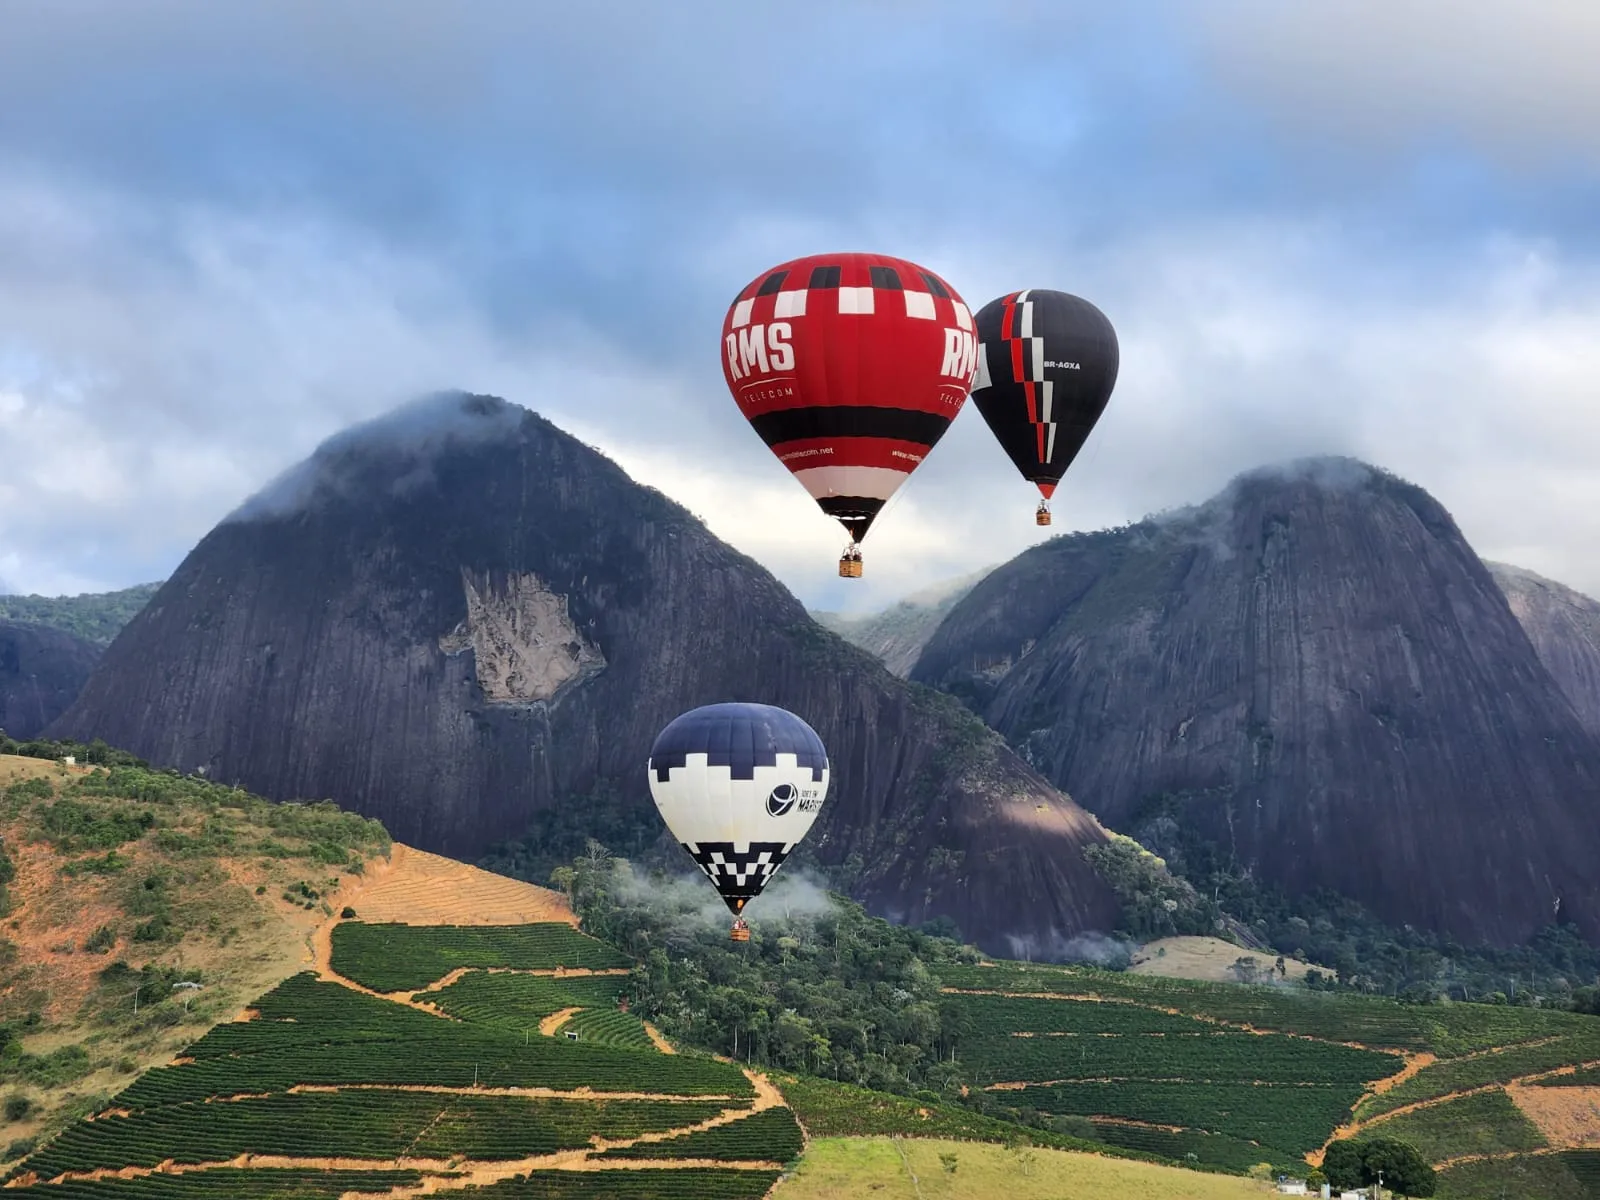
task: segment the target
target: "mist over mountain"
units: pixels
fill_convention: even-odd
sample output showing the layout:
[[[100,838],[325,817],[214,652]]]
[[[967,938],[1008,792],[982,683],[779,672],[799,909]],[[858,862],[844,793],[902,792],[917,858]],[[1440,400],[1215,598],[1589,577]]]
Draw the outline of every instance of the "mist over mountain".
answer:
[[[947,916],[979,944],[1007,953],[1017,941],[1048,946],[1116,922],[1116,901],[1081,853],[1107,833],[951,699],[902,680],[816,623],[768,571],[710,535],[689,513],[535,414],[491,397],[451,393],[428,398],[335,436],[212,529],[112,644],[73,708],[50,728],[53,735],[102,738],[158,763],[243,783],[268,797],[326,796],[381,820],[403,842],[469,860],[533,827],[585,833],[659,828],[642,769],[656,732],[682,710],[717,700],[777,703],[803,716],[825,739],[835,783],[805,849],[875,912],[913,923]]]

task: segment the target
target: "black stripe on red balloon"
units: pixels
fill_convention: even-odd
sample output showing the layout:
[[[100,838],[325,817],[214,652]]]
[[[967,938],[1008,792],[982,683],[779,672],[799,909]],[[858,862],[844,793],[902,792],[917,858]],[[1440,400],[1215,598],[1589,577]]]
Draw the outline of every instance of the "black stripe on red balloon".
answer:
[[[768,447],[796,440],[860,437],[884,438],[931,447],[940,439],[950,424],[950,417],[937,414],[874,406],[819,406],[775,411],[752,417],[751,423]]]

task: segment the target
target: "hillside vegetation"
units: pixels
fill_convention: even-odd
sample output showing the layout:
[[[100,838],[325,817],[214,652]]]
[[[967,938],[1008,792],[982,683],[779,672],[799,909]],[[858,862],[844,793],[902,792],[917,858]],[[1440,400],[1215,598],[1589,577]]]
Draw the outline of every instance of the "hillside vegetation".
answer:
[[[390,844],[381,826],[326,805],[276,805],[241,791],[136,766],[70,767],[39,758],[0,755],[0,1086],[7,1095],[0,1147],[10,1159],[121,1085],[296,968],[305,957],[304,938],[331,910],[343,881],[360,875]]]
[[[627,1008],[628,959],[563,923],[447,927],[365,922],[333,916],[316,938],[317,968],[294,975],[96,1108],[13,1168],[9,1185],[23,1196],[325,1196],[473,1191],[493,1198],[614,1196],[653,1200],[753,1200],[769,1191],[781,1165],[800,1154],[804,1138],[791,1110],[764,1078],[706,1055],[676,1054]]]
[[[0,618],[41,625],[68,633],[99,646],[108,645],[128,622],[145,607],[162,585],[158,582],[143,584],[113,592],[70,596],[48,597],[36,595],[0,595]]]
[[[792,877],[752,906],[752,941],[735,946],[700,883],[639,874],[598,847],[555,875],[578,914],[559,895],[389,843],[379,827],[326,805],[275,805],[217,785],[138,767],[97,749],[117,765],[72,769],[44,759],[2,759],[10,957],[1,993],[10,1191],[49,1197],[327,1196],[480,1193],[496,1197],[757,1198],[798,1161],[793,1195],[830,1196],[852,1169],[890,1195],[914,1176],[922,1195],[1053,1195],[1045,1181],[1122,1195],[1227,1196],[1254,1185],[1226,1176],[1303,1174],[1335,1143],[1399,1139],[1437,1169],[1441,1198],[1515,1193],[1585,1197],[1600,1183],[1600,1017],[1509,1004],[1407,1003],[1282,983],[1254,986],[995,960],[932,932],[889,925]]]

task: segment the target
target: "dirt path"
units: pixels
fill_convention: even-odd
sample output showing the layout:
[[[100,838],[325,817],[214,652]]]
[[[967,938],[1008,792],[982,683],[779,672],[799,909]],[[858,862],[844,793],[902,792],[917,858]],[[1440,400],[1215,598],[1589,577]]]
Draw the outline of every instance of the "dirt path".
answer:
[[[659,1031],[648,1021],[642,1021],[643,1028],[657,1050],[664,1054],[676,1054],[675,1050]]]
[[[559,1029],[577,1013],[583,1010],[581,1005],[562,1009],[542,1019],[539,1026],[539,1033],[545,1037],[553,1037]]]
[[[631,973],[631,968],[611,968],[601,969],[561,967],[549,968],[475,967],[457,967],[445,975],[419,989],[377,994],[385,998],[400,1001],[407,997],[414,997],[424,993],[442,991],[472,973],[498,974],[512,974],[564,978],[603,976],[624,976]],[[338,980],[345,981],[341,975]]]
[[[400,1156],[392,1160],[356,1158],[242,1154],[224,1162],[186,1165],[167,1160],[153,1168],[104,1168],[88,1172],[68,1172],[43,1182],[31,1174],[3,1185],[11,1188],[39,1182],[58,1184],[69,1181],[138,1177],[157,1174],[179,1174],[224,1168],[304,1168],[338,1170],[375,1170],[408,1169],[463,1172],[453,1179],[426,1179],[420,1188],[398,1188],[390,1196],[414,1196],[473,1185],[481,1187],[536,1170],[557,1169],[579,1171],[704,1168],[713,1167],[754,1170],[779,1170],[781,1163],[749,1160],[654,1159],[644,1158],[604,1159],[593,1157],[609,1149],[656,1143],[732,1123],[759,1111],[784,1104],[781,1094],[764,1074],[743,1069],[755,1090],[755,1099],[748,1107],[726,1108],[708,1119],[667,1130],[614,1140],[593,1136],[590,1145],[526,1159],[484,1162],[456,1158],[434,1159]],[[541,1089],[486,1089],[386,1088],[365,1084],[373,1090],[414,1090],[467,1094],[533,1094]],[[649,1098],[622,1093],[589,1093],[581,1091],[557,1094],[586,1099]],[[338,1091],[339,1087],[298,1087],[289,1091]],[[678,1100],[730,1099],[726,1097],[671,1097]]]

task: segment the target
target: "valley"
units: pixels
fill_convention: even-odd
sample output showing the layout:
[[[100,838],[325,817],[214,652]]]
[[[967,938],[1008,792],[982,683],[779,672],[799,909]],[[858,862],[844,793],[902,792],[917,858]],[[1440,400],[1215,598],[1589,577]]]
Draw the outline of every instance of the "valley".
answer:
[[[63,802],[81,803],[80,839],[144,797],[157,817],[113,848],[137,872],[150,866],[203,831],[233,847],[212,878],[260,910],[249,949],[201,925],[166,943],[128,943],[129,971],[160,972],[203,960],[195,1000],[167,987],[145,997],[139,1027],[99,1017],[93,976],[26,970],[38,950],[12,956],[0,992],[11,1047],[0,1058],[0,1087],[39,1106],[33,1124],[16,1124],[4,1190],[41,1197],[448,1195],[470,1187],[503,1197],[827,1197],[856,1177],[954,1198],[1002,1185],[1022,1196],[1059,1196],[1091,1183],[1129,1194],[1211,1197],[1249,1194],[1263,1175],[1306,1171],[1334,1137],[1402,1136],[1439,1170],[1440,1197],[1476,1197],[1495,1180],[1537,1178],[1556,1196],[1586,1197],[1600,1170],[1600,1017],[1485,1004],[1403,1004],[1379,998],[996,959],[876,923],[838,926],[834,909],[756,917],[746,958],[802,982],[808,959],[836,954],[865,935],[919,950],[904,968],[929,975],[949,1071],[886,1092],[795,1069],[777,1029],[744,1039],[738,1056],[661,1033],[677,995],[649,963],[579,928],[649,921],[652,902],[626,886],[627,866],[597,855],[572,866],[576,912],[560,894],[378,839],[369,822],[320,809],[318,830],[365,836],[371,854],[309,906],[249,886],[293,858],[264,859],[251,837],[292,837],[306,806],[272,804],[207,783],[130,768],[76,768],[16,757],[0,759],[7,781],[7,851],[26,863],[7,935],[32,949],[45,926],[76,934],[113,909],[101,875],[72,874],[44,824]],[[718,928],[684,925],[670,939],[692,974],[731,953]],[[76,1079],[40,1086],[39,1065],[55,1054],[80,1063]],[[732,980],[725,997],[759,1030],[763,1003]],[[140,1056],[122,1076],[94,1064],[120,1047]],[[186,923],[185,883],[174,889],[169,922]],[[189,792],[157,809],[157,781]],[[653,942],[649,924],[634,924],[626,940]],[[52,908],[44,883],[74,900]],[[40,1006],[18,1021],[19,995]]]

